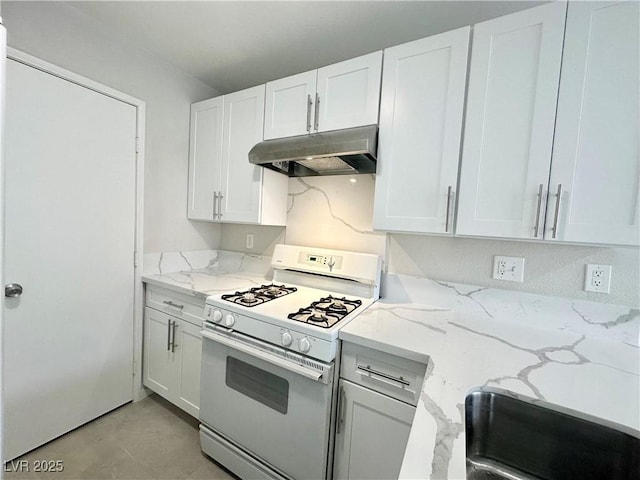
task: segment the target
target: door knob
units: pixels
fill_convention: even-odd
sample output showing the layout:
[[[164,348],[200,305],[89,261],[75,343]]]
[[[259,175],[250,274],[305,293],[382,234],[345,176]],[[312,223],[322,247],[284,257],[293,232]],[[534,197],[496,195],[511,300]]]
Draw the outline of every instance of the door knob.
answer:
[[[5,285],[5,296],[8,297],[15,298],[13,297],[18,297],[22,294],[23,290],[23,287],[19,284],[10,283],[10,284]]]

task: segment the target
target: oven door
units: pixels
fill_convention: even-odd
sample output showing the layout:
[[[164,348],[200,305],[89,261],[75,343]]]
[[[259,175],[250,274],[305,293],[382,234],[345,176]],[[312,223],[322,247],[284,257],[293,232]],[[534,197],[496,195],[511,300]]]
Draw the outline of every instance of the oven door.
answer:
[[[308,478],[319,479],[326,478],[329,450],[329,441],[333,380],[333,365],[311,360],[236,332],[224,332],[208,326],[202,332],[203,341],[201,381],[200,421],[218,434],[287,476],[298,479]]]

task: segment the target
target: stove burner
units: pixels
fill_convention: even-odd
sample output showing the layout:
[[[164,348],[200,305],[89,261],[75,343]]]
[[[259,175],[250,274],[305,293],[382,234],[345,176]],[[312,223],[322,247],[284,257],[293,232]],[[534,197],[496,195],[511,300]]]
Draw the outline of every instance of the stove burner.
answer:
[[[316,309],[312,309],[310,314],[308,318],[309,321],[316,322],[320,322],[327,321],[327,318],[325,314],[321,311]]]
[[[259,301],[255,294],[251,292],[246,292],[248,293],[244,293],[240,299],[241,303],[247,303],[251,304]]]
[[[351,300],[344,298],[337,299],[330,295],[312,303],[308,307],[300,308],[297,312],[289,314],[287,318],[305,323],[311,324],[325,328],[329,328],[337,323],[362,304],[362,300]]]
[[[282,292],[282,287],[279,287],[275,285],[271,285],[264,289],[263,294],[267,296],[275,297],[279,295],[278,294]]]
[[[342,300],[334,300],[329,306],[328,308],[332,310],[339,311],[347,311],[347,307]]]
[[[289,294],[297,291],[297,287],[288,287],[284,285],[279,285],[272,284],[253,287],[248,290],[242,291],[237,291],[232,294],[224,294],[221,298],[226,301],[227,301],[248,307],[253,307]]]

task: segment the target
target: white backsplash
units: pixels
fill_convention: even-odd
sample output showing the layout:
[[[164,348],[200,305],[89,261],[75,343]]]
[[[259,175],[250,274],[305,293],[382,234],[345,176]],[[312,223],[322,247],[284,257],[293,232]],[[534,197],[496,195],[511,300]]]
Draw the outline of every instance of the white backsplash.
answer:
[[[367,174],[356,175],[326,176],[294,178],[289,179],[289,201],[287,217],[286,244],[312,246],[348,250],[377,254],[384,256],[386,248],[386,234],[373,231],[372,223],[373,215],[373,200],[375,184],[374,176]]]

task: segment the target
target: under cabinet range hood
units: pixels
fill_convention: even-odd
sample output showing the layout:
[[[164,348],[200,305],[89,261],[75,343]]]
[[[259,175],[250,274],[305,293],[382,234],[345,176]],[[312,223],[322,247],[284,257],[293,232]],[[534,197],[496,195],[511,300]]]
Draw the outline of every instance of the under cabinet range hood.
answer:
[[[249,152],[249,159],[250,163],[262,166],[292,177],[324,175],[338,175],[366,173],[376,173],[377,124],[347,129],[264,141],[255,145]]]

